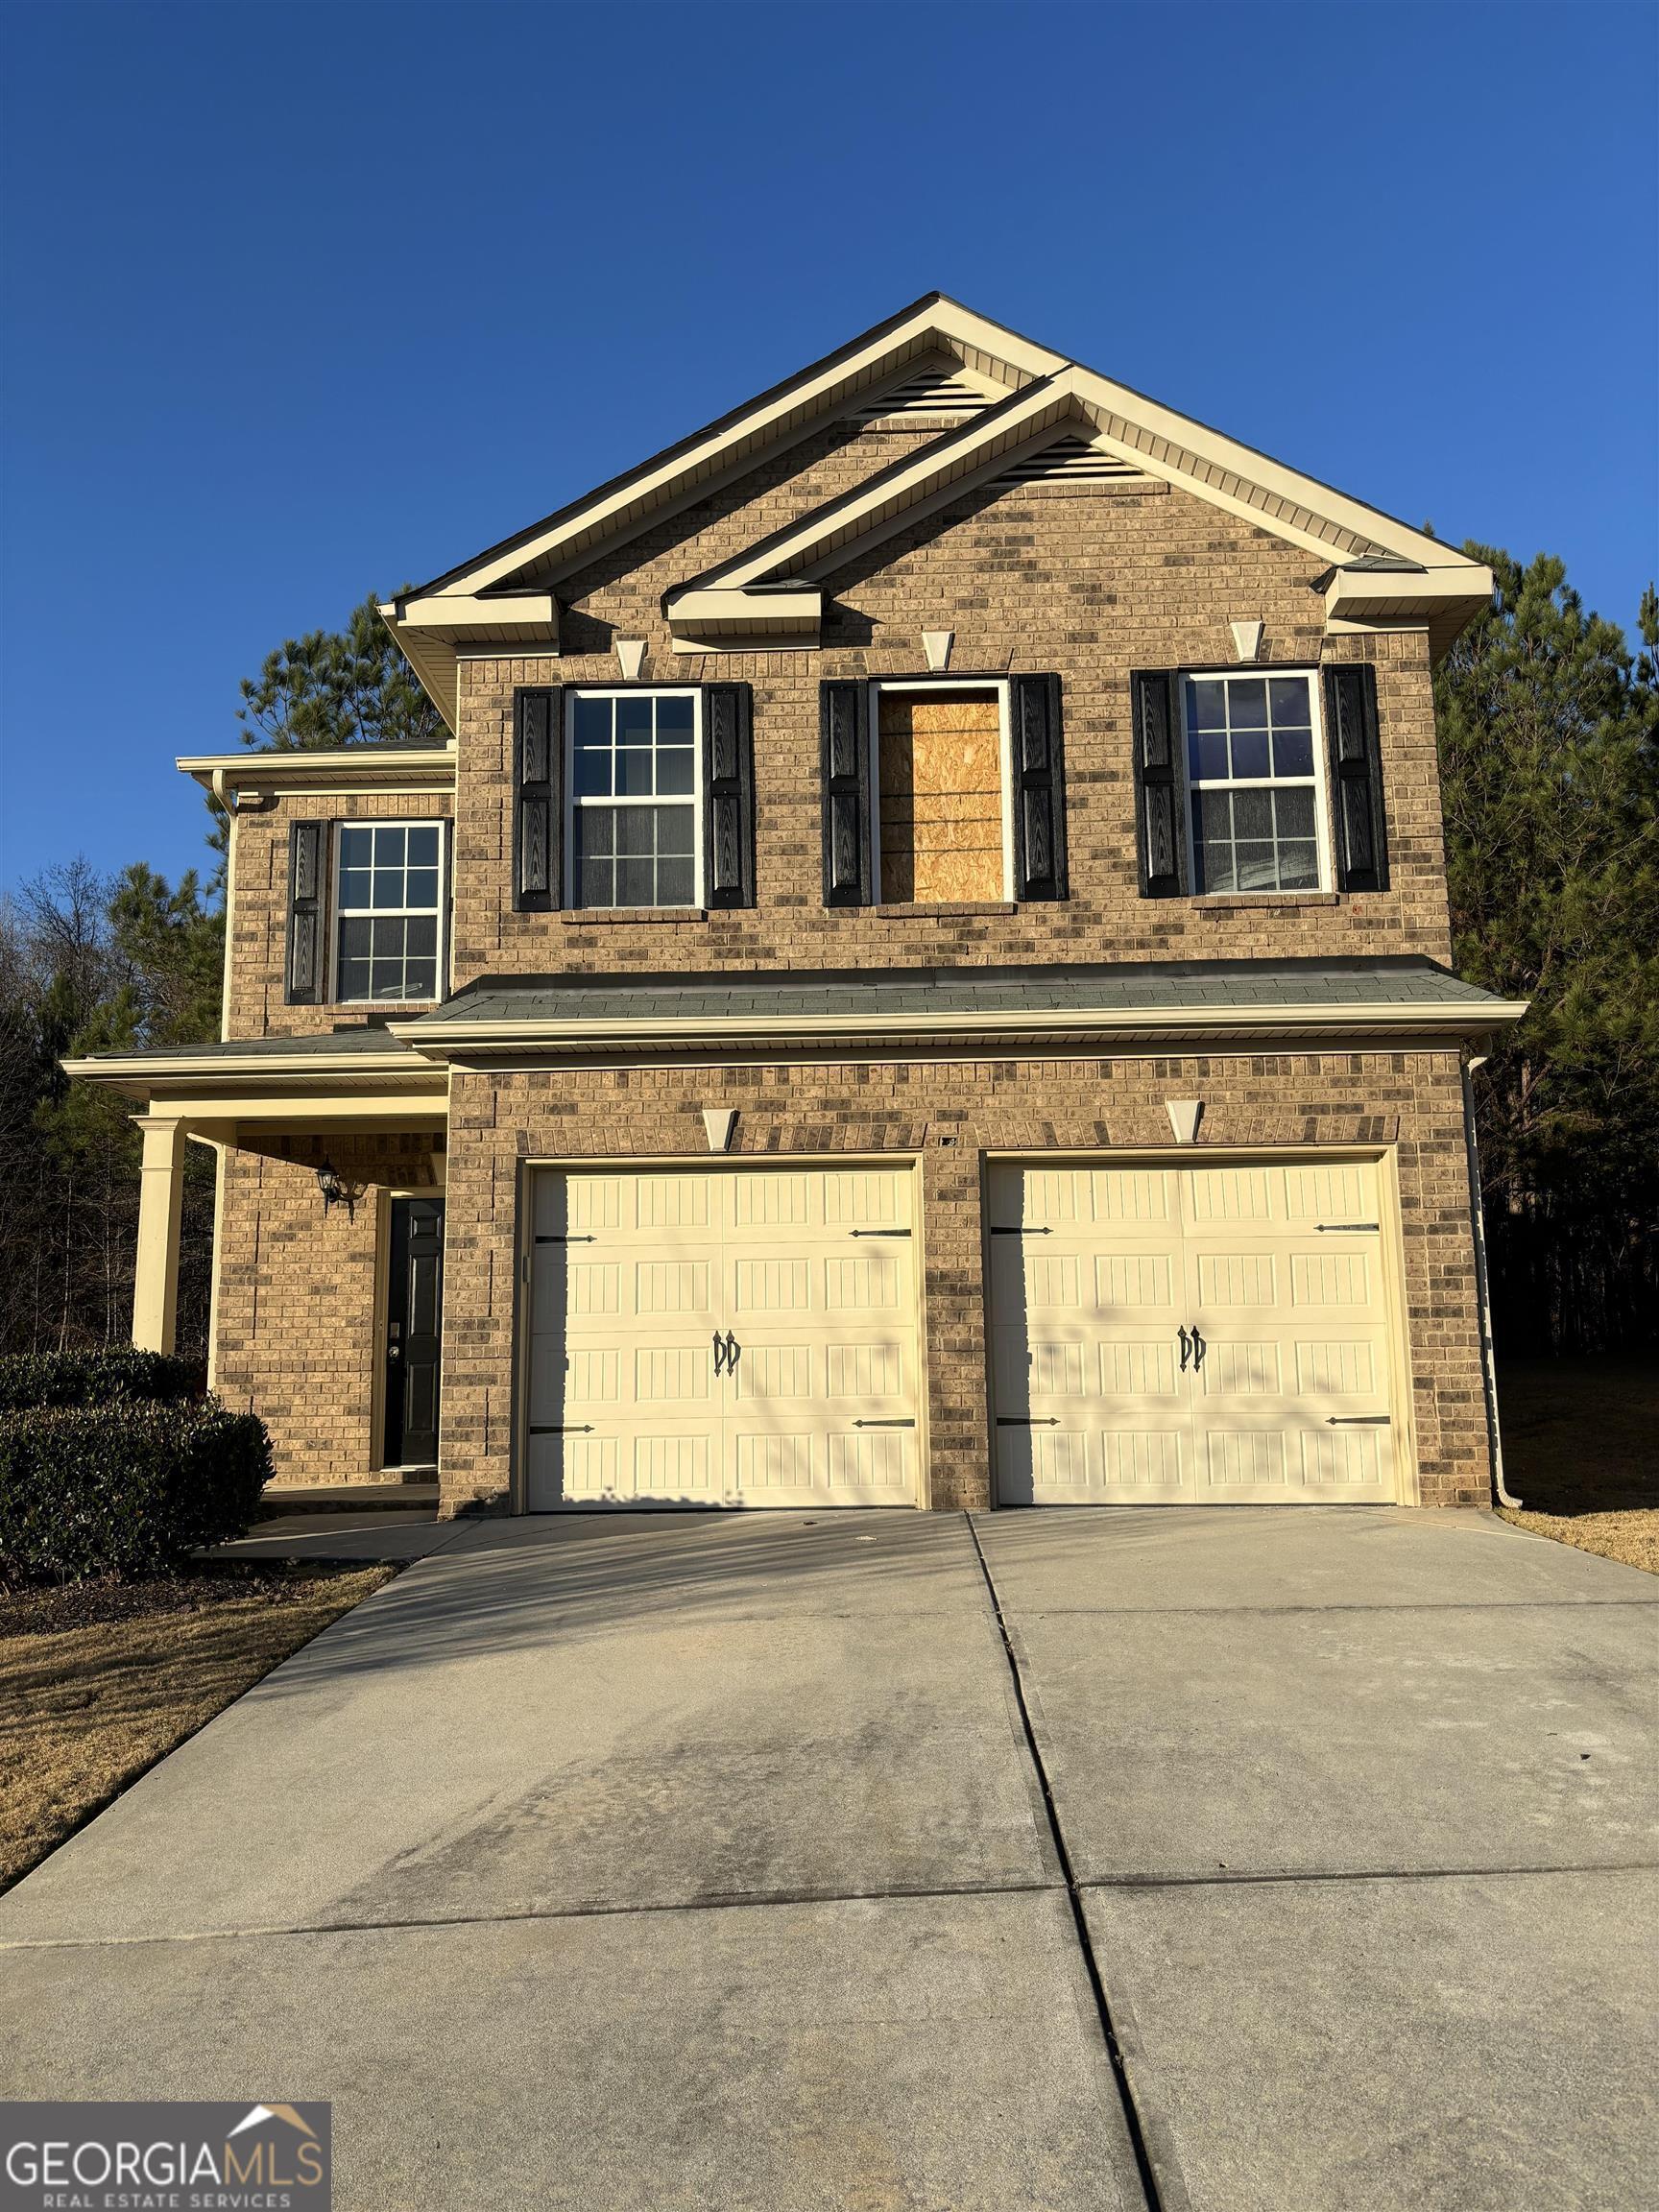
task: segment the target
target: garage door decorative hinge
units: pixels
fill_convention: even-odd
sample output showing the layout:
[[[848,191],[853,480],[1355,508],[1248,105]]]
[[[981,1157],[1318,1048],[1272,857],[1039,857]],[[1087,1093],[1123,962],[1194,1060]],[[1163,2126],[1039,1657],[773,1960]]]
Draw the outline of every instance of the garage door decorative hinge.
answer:
[[[1316,1233],[1350,1233],[1372,1232],[1380,1230],[1381,1223],[1376,1222],[1353,1222],[1334,1224],[1317,1224]]]
[[[890,1419],[863,1418],[855,1419],[853,1425],[857,1429],[876,1428],[908,1429],[916,1427],[914,1417]]]
[[[1029,1428],[1037,1426],[1058,1426],[1058,1417],[998,1417],[997,1423],[998,1428]]]
[[[1327,1425],[1360,1425],[1386,1426],[1390,1424],[1391,1417],[1386,1414],[1361,1416],[1334,1416],[1327,1417]]]

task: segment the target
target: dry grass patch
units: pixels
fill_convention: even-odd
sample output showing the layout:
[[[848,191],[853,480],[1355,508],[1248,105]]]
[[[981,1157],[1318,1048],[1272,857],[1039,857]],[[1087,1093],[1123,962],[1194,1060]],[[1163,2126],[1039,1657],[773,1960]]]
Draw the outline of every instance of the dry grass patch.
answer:
[[[0,1890],[11,1885],[149,1767],[326,1625],[391,1578],[393,1569],[377,1566],[360,1571],[205,1569],[161,1579],[20,1589],[0,1597]]]
[[[1499,1507],[1499,1516],[1516,1526],[1659,1575],[1659,1510],[1588,1514],[1571,1517]]]
[[[1507,1486],[1524,1501],[1521,1511],[1500,1508],[1501,1516],[1519,1527],[1659,1575],[1659,1360],[1603,1357],[1500,1367],[1499,1388]]]

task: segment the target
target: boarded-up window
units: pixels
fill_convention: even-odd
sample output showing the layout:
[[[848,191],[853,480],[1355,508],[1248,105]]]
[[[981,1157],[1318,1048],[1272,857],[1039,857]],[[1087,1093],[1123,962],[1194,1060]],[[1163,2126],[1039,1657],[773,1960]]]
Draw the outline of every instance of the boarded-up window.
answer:
[[[1001,900],[1004,896],[1000,721],[998,695],[990,690],[903,692],[883,690],[879,697],[878,746],[879,897],[884,903]]]

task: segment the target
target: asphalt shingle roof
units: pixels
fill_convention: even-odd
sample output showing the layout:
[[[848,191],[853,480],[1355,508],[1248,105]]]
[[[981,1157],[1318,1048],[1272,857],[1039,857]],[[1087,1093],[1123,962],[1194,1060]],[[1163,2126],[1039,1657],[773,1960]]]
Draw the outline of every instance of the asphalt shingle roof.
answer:
[[[1468,1011],[1500,1003],[1490,994],[1423,958],[1378,958],[1264,962],[1164,962],[1008,969],[995,967],[850,972],[662,975],[574,975],[528,979],[482,978],[412,1025],[414,1035],[485,1022],[677,1022],[829,1017],[960,1016],[998,1014],[1087,1015],[1222,1008],[1269,1014],[1277,1010],[1317,1010],[1320,1006],[1432,1007]]]

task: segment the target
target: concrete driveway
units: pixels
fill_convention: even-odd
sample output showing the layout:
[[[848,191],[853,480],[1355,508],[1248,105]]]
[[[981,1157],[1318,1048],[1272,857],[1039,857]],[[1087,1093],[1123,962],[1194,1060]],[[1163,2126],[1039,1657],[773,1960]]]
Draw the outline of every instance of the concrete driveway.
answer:
[[[464,1526],[186,1743],[0,1904],[6,2096],[333,2098],[339,2206],[756,2212],[1141,2208],[1220,2212],[1638,2206],[1655,2165],[1655,1679],[1659,1582],[1477,1517],[1304,1510],[580,1519]]]

